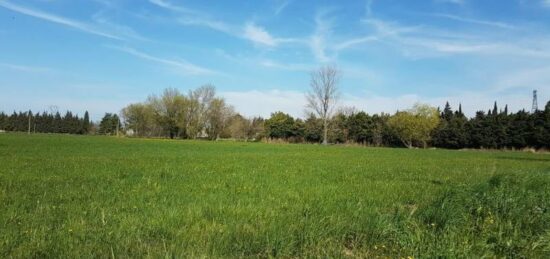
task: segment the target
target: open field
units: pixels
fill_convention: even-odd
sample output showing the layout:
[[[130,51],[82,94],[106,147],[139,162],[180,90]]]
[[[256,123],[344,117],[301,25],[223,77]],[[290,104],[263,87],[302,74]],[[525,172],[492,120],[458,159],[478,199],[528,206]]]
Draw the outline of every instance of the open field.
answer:
[[[350,257],[381,256],[403,257],[466,256],[509,256],[550,257],[550,155],[512,152],[425,150],[247,143],[154,140],[83,136],[0,134],[0,257],[135,257],[192,256],[233,257],[252,256],[315,257],[319,256]]]

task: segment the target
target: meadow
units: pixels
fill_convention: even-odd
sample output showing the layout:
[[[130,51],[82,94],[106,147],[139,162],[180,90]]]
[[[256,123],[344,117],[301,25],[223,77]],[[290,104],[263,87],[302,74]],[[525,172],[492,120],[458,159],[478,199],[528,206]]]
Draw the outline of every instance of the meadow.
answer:
[[[550,155],[516,152],[490,151],[467,151],[377,148],[308,145],[139,139],[93,136],[0,134],[0,257],[118,258],[199,257],[421,257],[550,257]]]

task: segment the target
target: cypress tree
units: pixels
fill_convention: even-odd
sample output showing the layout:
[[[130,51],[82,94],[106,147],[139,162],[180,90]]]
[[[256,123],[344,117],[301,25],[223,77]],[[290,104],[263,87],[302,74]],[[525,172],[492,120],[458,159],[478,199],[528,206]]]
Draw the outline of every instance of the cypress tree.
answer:
[[[84,117],[82,123],[82,128],[81,130],[82,134],[88,134],[90,130],[90,124],[89,115],[88,111],[85,111]]]

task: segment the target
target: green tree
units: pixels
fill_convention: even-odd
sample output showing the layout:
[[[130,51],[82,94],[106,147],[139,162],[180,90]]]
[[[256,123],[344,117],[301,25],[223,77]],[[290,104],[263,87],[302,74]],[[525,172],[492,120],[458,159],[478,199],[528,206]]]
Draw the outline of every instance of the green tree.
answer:
[[[306,142],[315,143],[321,143],[321,142],[323,138],[323,123],[322,119],[316,118],[315,114],[310,114],[304,122],[304,139]]]
[[[189,99],[180,93],[176,88],[166,88],[160,97],[153,95],[148,98],[148,104],[151,105],[155,119],[158,124],[162,128],[166,135],[172,139],[180,136],[182,132],[181,129],[183,125],[185,125],[184,119],[186,118],[185,114]]]
[[[439,124],[439,115],[437,109],[428,105],[416,103],[410,110],[397,113],[389,119],[388,124],[406,147],[411,148],[417,144],[421,144],[425,148],[430,139],[431,133]]]
[[[121,126],[121,123],[117,114],[106,113],[100,122],[99,127],[99,132],[100,134],[111,135],[117,134],[117,130],[120,130]]]
[[[295,121],[293,117],[289,115],[279,111],[279,112],[272,113],[270,118],[265,121],[265,128],[267,137],[271,138],[280,139],[284,139],[288,140],[291,137],[296,137],[295,126]]]
[[[85,111],[85,112],[81,125],[81,134],[88,134],[90,130],[90,120],[88,111]]]
[[[438,147],[454,149],[462,148],[466,146],[468,142],[468,138],[466,126],[467,119],[462,113],[461,106],[457,112],[453,112],[448,102],[447,102],[443,111],[440,116],[440,123],[436,129],[433,132],[432,138],[434,146]]]
[[[133,135],[138,136],[148,136],[152,135],[152,130],[154,127],[154,121],[155,121],[153,109],[150,104],[142,103],[138,103],[134,104],[131,104],[122,109],[121,113],[123,120],[125,129],[133,131]]]
[[[372,144],[374,141],[375,125],[371,117],[365,112],[362,111],[351,115],[348,120],[349,130],[349,138],[356,143],[367,144],[367,143]]]

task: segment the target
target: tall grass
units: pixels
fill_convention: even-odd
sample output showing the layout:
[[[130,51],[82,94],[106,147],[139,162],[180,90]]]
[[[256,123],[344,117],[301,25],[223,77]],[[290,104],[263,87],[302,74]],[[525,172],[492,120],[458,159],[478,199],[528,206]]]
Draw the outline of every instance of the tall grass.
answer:
[[[379,256],[402,257],[550,257],[550,157],[544,154],[401,149],[250,143],[154,140],[82,136],[0,134],[0,257],[324,257],[366,257]]]

